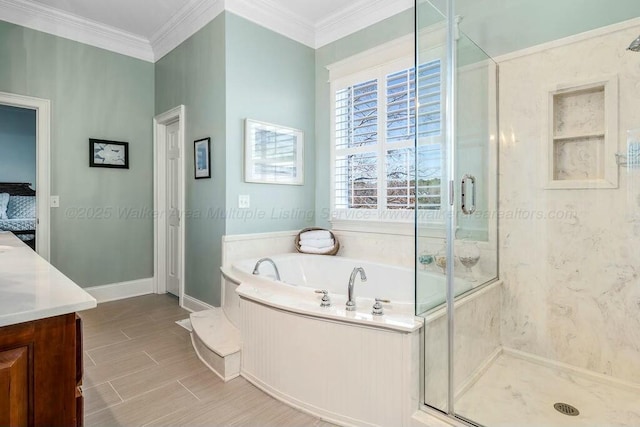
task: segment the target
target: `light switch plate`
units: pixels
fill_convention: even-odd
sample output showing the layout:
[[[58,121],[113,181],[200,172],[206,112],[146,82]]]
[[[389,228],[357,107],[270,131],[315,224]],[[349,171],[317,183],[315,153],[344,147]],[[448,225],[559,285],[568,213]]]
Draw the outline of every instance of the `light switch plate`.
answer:
[[[249,209],[250,207],[250,195],[239,195],[238,198],[238,208],[241,209]]]
[[[54,208],[58,208],[60,205],[60,199],[58,195],[54,195],[50,197],[50,207]]]

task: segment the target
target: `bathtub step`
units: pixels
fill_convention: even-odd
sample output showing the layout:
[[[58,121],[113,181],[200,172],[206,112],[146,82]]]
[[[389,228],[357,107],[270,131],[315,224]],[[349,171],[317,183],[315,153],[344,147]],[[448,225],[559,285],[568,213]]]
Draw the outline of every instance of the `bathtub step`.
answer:
[[[240,331],[234,326],[229,321],[221,308],[212,308],[214,309],[191,313],[190,318],[193,329],[191,336],[193,346],[200,360],[222,379],[226,382],[240,375],[241,345]]]

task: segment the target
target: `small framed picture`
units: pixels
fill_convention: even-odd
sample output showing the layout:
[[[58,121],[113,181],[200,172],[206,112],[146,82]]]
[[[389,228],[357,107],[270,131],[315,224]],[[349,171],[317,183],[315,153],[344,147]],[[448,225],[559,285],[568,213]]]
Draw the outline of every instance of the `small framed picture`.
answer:
[[[211,161],[210,152],[210,138],[208,137],[198,140],[194,141],[194,163],[195,179],[211,178],[210,159]]]
[[[118,168],[125,169],[129,169],[129,155],[128,142],[121,142],[96,139],[89,139],[90,145],[89,153],[90,157],[90,167]]]

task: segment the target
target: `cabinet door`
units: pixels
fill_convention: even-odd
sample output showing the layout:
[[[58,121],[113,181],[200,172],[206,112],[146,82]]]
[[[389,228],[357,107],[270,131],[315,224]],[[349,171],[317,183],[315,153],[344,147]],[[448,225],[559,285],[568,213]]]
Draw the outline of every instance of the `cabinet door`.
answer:
[[[28,423],[28,405],[29,401],[28,390],[28,347],[21,347],[15,349],[7,350],[0,352],[0,394],[0,425],[12,427],[26,427]]]

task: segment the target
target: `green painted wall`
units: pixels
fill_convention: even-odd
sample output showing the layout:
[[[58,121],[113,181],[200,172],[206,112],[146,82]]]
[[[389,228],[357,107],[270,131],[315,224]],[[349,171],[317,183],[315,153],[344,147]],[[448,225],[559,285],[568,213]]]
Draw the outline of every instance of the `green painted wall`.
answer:
[[[493,57],[620,22],[640,16],[640,3],[636,0],[617,0],[613,1],[595,0],[482,0],[456,0],[456,14],[463,18],[459,28],[492,57]],[[429,0],[433,5],[442,11],[446,11],[446,0]],[[430,5],[421,1],[419,6],[431,9]]]
[[[227,13],[226,37],[227,137],[227,202],[230,212],[226,228],[227,234],[239,234],[300,229],[314,224],[315,161],[314,96],[314,50],[308,47],[233,14]],[[248,183],[244,182],[244,122],[245,118],[296,128],[304,131],[305,155],[304,185],[298,186]],[[248,194],[251,198],[251,208],[247,210],[237,210],[239,194]]]
[[[153,222],[150,212],[153,208],[152,189],[152,119],[154,108],[154,69],[153,64],[0,21],[0,91],[51,99],[52,119],[51,132],[51,194],[60,196],[61,208],[51,210],[51,263],[80,285],[86,287],[151,277],[153,273]],[[130,170],[88,168],[89,137],[93,137],[130,142]]]
[[[226,11],[156,63],[156,115],[183,103],[186,108],[187,163],[186,262],[185,293],[213,305],[220,305],[221,238],[225,234],[241,234],[294,229],[313,224],[315,176],[314,161],[314,50]],[[244,183],[244,121],[246,117],[302,129],[306,134],[305,186],[282,186]],[[212,137],[212,179],[193,180],[193,140],[208,136]],[[247,210],[237,210],[237,194],[250,194],[252,208]],[[293,218],[286,216],[291,212],[299,217]]]
[[[156,63],[156,79],[155,86],[157,115],[182,104],[186,106],[186,149],[184,154],[187,160],[186,181],[186,210],[184,215],[186,239],[185,294],[216,306],[220,305],[220,289],[221,239],[225,232],[225,191],[226,173],[225,86],[225,38],[226,14],[221,14],[191,37]],[[211,137],[212,178],[194,180],[193,141],[205,137]]]
[[[36,112],[33,110],[9,106],[0,105],[0,182],[19,182],[32,183],[31,188],[36,189]]]
[[[329,187],[330,179],[329,175],[330,167],[330,112],[329,73],[326,66],[413,32],[414,28],[414,9],[410,9],[320,48],[316,50],[315,73],[316,88],[315,92],[316,102],[316,112],[315,116],[316,142],[315,158],[316,166],[316,225],[323,227],[329,227],[330,193]]]

